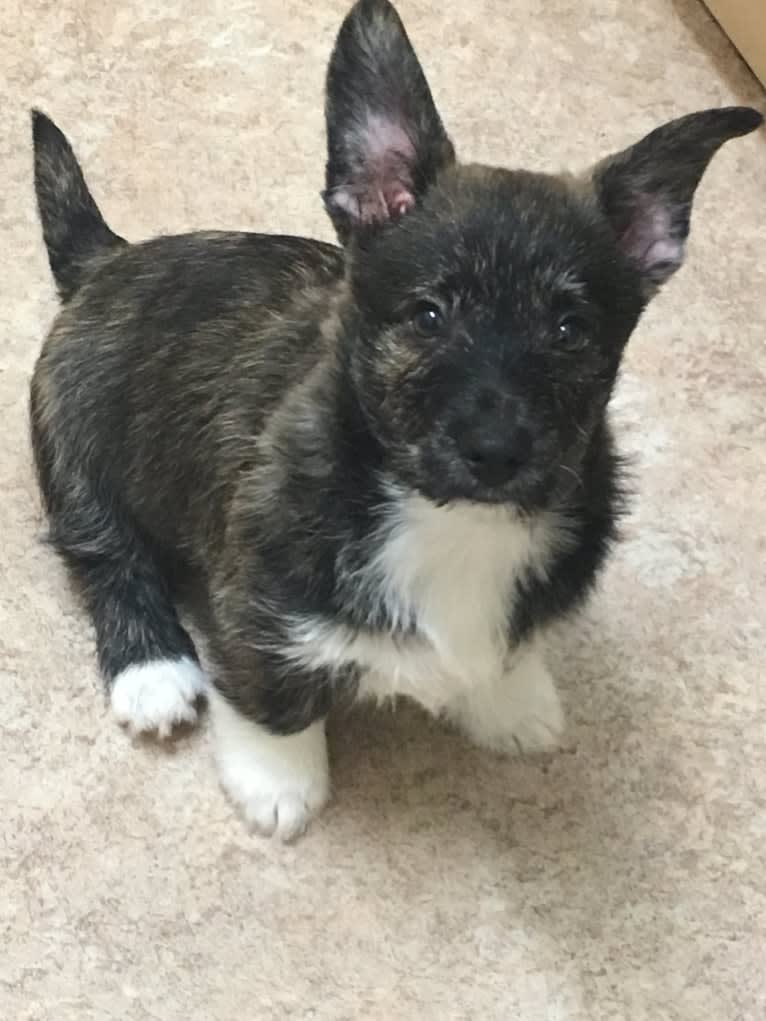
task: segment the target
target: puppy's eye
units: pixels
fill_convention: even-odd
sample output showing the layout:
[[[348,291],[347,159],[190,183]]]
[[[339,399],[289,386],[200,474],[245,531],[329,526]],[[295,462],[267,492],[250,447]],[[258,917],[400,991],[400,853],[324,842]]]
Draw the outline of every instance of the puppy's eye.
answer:
[[[564,317],[559,321],[558,328],[558,336],[560,344],[569,350],[580,350],[586,345],[588,338],[588,325],[583,319],[570,315]]]
[[[444,325],[444,316],[440,308],[432,302],[422,302],[416,306],[412,319],[413,324],[417,332],[424,337],[432,337],[438,334],[442,329]]]

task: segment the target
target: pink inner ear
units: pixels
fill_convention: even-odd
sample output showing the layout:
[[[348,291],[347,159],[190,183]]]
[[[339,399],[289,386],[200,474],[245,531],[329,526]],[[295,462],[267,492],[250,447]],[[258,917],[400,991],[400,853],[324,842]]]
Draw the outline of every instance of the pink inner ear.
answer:
[[[385,166],[393,156],[408,167],[414,163],[416,154],[412,139],[401,123],[392,120],[378,114],[368,113],[359,133],[358,146],[363,165],[371,168],[377,165]]]
[[[397,218],[402,216],[408,212],[414,207],[415,203],[414,195],[409,191],[402,188],[398,188],[390,196],[386,197],[386,204],[389,214],[393,218]]]
[[[371,112],[358,130],[353,147],[357,154],[358,168],[355,173],[355,180],[336,189],[332,196],[332,202],[363,225],[399,218],[411,210],[415,204],[411,169],[416,157],[415,148],[408,133],[399,123]]]
[[[648,199],[638,204],[631,222],[621,237],[621,243],[626,253],[646,271],[651,271],[659,266],[669,264],[675,267],[680,266],[684,258],[684,241],[673,236],[673,229],[670,213],[661,205]]]
[[[415,199],[411,192],[397,185],[387,192],[378,187],[371,186],[364,190],[358,190],[350,185],[334,189],[331,200],[335,207],[343,210],[359,223],[365,225],[398,219],[414,207]]]

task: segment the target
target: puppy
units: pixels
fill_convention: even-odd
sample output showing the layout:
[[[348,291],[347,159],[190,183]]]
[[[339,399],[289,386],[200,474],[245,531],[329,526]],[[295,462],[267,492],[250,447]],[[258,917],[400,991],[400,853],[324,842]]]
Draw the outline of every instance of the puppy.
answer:
[[[176,724],[195,721],[197,696],[209,695],[221,781],[252,827],[288,840],[300,833],[329,797],[325,719],[335,705],[363,697],[408,696],[459,725],[479,744],[498,751],[551,749],[562,730],[562,710],[540,650],[547,626],[582,603],[610,549],[621,504],[619,465],[606,412],[624,347],[648,301],[682,263],[695,187],[718,147],[760,126],[763,117],[748,107],[711,110],[677,119],[581,176],[554,176],[459,163],[402,23],[388,0],[359,0],[342,25],[329,67],[326,95],[328,153],[324,202],[342,247],[291,237],[206,231],[129,245],[105,224],[64,135],[43,114],[34,113],[35,182],[45,243],[63,305],[37,363],[31,387],[31,427],[37,470],[53,543],[77,580],[95,628],[100,666],[116,718],[132,730],[167,736]],[[201,577],[211,608],[211,648],[217,671],[208,686],[175,606],[178,571]]]

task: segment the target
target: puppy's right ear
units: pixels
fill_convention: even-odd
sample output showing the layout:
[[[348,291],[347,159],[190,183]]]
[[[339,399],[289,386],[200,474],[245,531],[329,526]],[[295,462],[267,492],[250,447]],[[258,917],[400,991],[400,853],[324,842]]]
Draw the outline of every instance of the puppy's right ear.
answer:
[[[400,217],[412,208],[442,168],[454,161],[454,148],[444,129],[419,62],[397,12],[387,0],[358,0],[340,29],[327,74],[325,106],[328,146],[324,203],[343,244],[358,230]]]

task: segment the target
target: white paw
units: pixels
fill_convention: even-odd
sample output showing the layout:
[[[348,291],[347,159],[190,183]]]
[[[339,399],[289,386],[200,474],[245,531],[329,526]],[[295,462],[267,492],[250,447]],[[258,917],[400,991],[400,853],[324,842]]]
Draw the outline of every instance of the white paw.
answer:
[[[478,688],[462,701],[452,715],[474,742],[491,750],[502,753],[551,751],[558,747],[564,728],[564,715],[552,677],[537,654],[529,650],[520,657],[511,672],[497,684]]]
[[[329,774],[324,723],[318,721],[296,735],[277,736],[245,717],[230,706],[218,692],[212,692],[210,698],[215,740],[215,752],[222,786],[242,812],[247,823],[266,836],[276,835],[283,841],[293,840],[304,832],[311,818],[319,812],[329,798]]]
[[[129,666],[115,677],[111,689],[111,706],[117,720],[134,734],[154,732],[161,738],[167,738],[177,724],[194,724],[197,719],[196,701],[206,690],[205,677],[199,666],[187,657],[176,660],[157,660]]]
[[[559,747],[560,739],[564,729],[564,715],[558,696],[554,689],[550,698],[540,699],[537,705],[528,705],[525,713],[509,720],[507,735],[502,735],[496,749],[502,751],[514,751],[511,740],[516,750],[529,753],[551,751]]]

